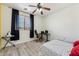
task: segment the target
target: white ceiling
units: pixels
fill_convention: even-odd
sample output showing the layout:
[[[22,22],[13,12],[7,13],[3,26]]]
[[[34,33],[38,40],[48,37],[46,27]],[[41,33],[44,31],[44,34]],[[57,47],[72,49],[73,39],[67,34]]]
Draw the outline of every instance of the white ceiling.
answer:
[[[4,4],[6,5],[13,8],[23,11],[30,13],[31,13],[37,8],[35,7],[30,7],[27,5],[37,5],[37,3],[8,3]],[[52,14],[51,13],[53,12],[60,9],[65,7],[71,5],[71,3],[41,3],[42,6],[47,7],[51,9],[50,11],[44,10],[43,9],[44,15]],[[40,15],[39,11],[38,11],[34,14],[39,15]],[[24,8],[27,8],[27,10],[24,10]]]

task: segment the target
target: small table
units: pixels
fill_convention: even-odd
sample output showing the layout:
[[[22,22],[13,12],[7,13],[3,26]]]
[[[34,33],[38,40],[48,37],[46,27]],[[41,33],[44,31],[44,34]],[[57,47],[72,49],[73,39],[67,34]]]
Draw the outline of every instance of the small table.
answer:
[[[3,48],[1,49],[4,49],[7,45],[8,43],[15,47],[15,43],[14,45],[10,40],[11,37],[14,37],[14,35],[10,35],[12,36],[6,36],[0,37],[6,41],[6,42]]]

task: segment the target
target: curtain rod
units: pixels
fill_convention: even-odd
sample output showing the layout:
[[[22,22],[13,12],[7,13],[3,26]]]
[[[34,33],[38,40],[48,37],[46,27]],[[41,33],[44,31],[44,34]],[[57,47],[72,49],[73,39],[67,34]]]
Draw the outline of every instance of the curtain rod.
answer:
[[[30,15],[32,13],[30,13],[23,11],[19,10],[19,11]],[[6,6],[11,9],[13,8],[8,6]],[[24,16],[26,17],[28,16],[22,15],[20,16]],[[17,8],[16,10],[18,10]],[[34,15],[33,13],[32,15]],[[14,9],[15,9],[15,8],[14,7]]]
[[[28,14],[32,14],[21,10],[18,11]],[[12,9],[12,7],[7,6],[7,7]],[[19,9],[13,8],[17,10]],[[34,15],[33,13],[32,15]]]

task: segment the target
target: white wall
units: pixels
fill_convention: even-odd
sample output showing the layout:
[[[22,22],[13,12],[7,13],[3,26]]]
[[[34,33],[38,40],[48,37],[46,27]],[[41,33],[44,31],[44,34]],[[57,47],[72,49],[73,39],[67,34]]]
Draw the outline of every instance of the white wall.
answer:
[[[9,31],[11,31],[11,19],[12,9],[7,7],[8,6],[4,6],[4,11],[3,9],[4,13],[3,24],[3,35],[4,35]],[[28,30],[20,30],[20,40],[15,41],[12,43],[16,44],[25,42],[30,41],[35,39],[30,39],[29,37],[30,31]],[[42,18],[39,16],[35,16],[34,19],[35,17],[34,21],[35,19],[34,23],[35,29],[38,29],[36,30],[41,31],[42,29],[41,25],[42,27],[42,20],[41,22]],[[18,14],[23,15],[28,16],[28,15],[21,12]]]
[[[11,31],[11,18],[12,10],[9,8],[5,6],[3,8],[3,16],[4,14],[3,19],[3,35],[4,35],[9,31]]]
[[[54,11],[51,15],[47,16],[42,17],[44,16],[37,16],[39,15],[35,16],[34,23],[35,30],[36,28],[38,32],[39,32],[43,30],[49,30],[49,32],[51,35],[51,39],[58,37],[57,36],[61,38],[61,37],[65,37],[71,39],[78,39],[79,37],[79,4],[75,4],[77,5],[69,6],[67,9],[67,7],[62,9],[62,10],[57,11],[56,13],[56,10],[54,14]],[[3,11],[4,11],[3,26],[3,35],[4,35],[9,31],[11,31],[11,16],[12,12],[10,11],[13,11],[9,8],[5,6]],[[20,30],[20,40],[13,42],[16,44],[28,41],[33,40],[29,38],[29,30]],[[27,14],[19,13],[25,15]]]
[[[61,38],[62,37],[68,38],[71,39],[78,39],[79,37],[79,4],[78,4],[64,8],[63,9],[51,14],[52,15],[46,16],[42,17],[44,16],[38,16],[38,15],[33,18],[35,18],[34,20],[34,24],[35,30],[36,28],[38,32],[39,32],[43,30],[49,30],[49,32],[51,35],[51,39],[58,37],[57,36]],[[11,18],[12,10],[9,8],[5,6],[3,11],[4,11],[3,15],[4,13],[3,24],[3,35],[4,35],[9,31],[11,31]],[[20,40],[13,42],[16,44],[29,41],[34,39],[30,39],[29,36],[29,30],[20,30]],[[19,13],[25,15],[27,14]]]
[[[79,39],[79,4],[75,4],[77,5],[70,6],[67,8],[65,8],[61,10],[51,14],[51,15],[45,17],[45,23],[44,21],[45,27],[45,29],[48,29],[51,35],[51,39],[56,38],[57,37],[57,36],[61,38],[62,37],[63,37],[71,39]],[[56,37],[55,37],[55,36],[56,36]]]
[[[10,31],[11,31],[11,16],[12,12],[11,14],[12,10],[11,9],[5,6],[3,8],[3,22],[2,20],[3,24],[2,22],[3,26],[2,29],[3,27],[3,36],[6,35],[7,32]],[[5,42],[5,40],[3,43],[4,46]]]
[[[44,30],[44,23],[43,25],[44,21],[43,16],[35,16],[34,23],[35,28],[39,33]]]

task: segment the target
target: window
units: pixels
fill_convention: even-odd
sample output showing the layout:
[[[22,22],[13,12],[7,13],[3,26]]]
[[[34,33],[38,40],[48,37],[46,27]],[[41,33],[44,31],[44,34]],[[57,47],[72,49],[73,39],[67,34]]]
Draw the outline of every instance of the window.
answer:
[[[24,16],[19,16],[19,29],[24,29]]]
[[[25,29],[30,29],[30,17],[25,17],[25,22],[24,20],[25,25]]]
[[[19,16],[19,17],[16,23],[16,29],[20,30],[18,29],[25,29],[23,30],[30,29],[30,17],[28,16]]]

